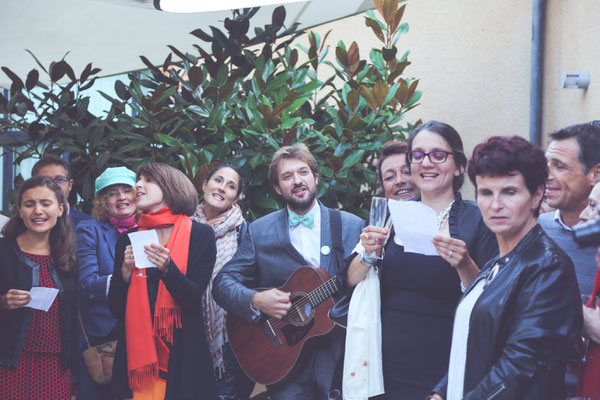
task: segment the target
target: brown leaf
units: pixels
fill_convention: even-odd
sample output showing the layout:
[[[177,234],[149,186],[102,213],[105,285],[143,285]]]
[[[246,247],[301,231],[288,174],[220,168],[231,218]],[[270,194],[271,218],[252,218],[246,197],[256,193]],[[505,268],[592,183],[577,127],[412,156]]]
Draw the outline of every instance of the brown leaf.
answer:
[[[348,59],[348,55],[346,51],[343,47],[337,45],[336,50],[336,56],[338,60],[343,66],[347,68],[349,66]]]
[[[352,129],[344,128],[342,132],[343,136],[350,142],[353,143],[354,141],[354,131],[350,130]]]
[[[394,32],[398,27],[399,26],[406,8],[406,4],[404,4],[395,12],[394,19],[391,25],[391,32]]]
[[[189,81],[194,88],[198,87],[202,82],[203,78],[203,73],[201,68],[197,66],[192,66],[189,70],[188,74],[189,80]]]
[[[272,16],[272,25],[280,27],[283,26],[284,21],[286,16],[286,11],[284,6],[280,6],[274,9]]]
[[[290,53],[290,62],[289,60],[290,66],[294,67],[296,64],[298,60],[298,53],[297,49],[293,49]]]
[[[290,131],[285,134],[284,133],[283,141],[283,145],[286,146],[290,145],[296,141],[297,129],[297,127],[295,127],[290,130]]]
[[[376,82],[373,89],[373,92],[378,106],[382,106],[385,100],[387,94],[389,90],[389,86],[382,82]]]
[[[416,90],[419,82],[419,80],[417,79],[412,82],[409,88],[409,99],[412,98],[412,97]]]
[[[273,119],[273,114],[269,106],[265,104],[261,104],[257,106],[257,110],[261,113],[265,121],[266,126],[270,127],[272,123]]]
[[[231,82],[231,81],[219,88],[218,95],[218,100],[217,100],[219,103],[224,99],[230,96],[233,91],[234,82]]]
[[[353,65],[358,62],[360,57],[359,54],[359,50],[358,46],[356,42],[353,42],[350,47],[347,54],[347,59],[348,65]]]
[[[366,101],[368,105],[371,109],[375,111],[378,107],[377,102],[373,93],[373,92],[363,85],[360,89],[360,93],[361,95]]]
[[[409,89],[408,85],[404,79],[400,79],[398,83],[400,84],[400,86],[397,91],[395,97],[400,103],[400,104],[404,105],[408,100]]]
[[[316,37],[314,32],[312,31],[310,31],[308,37],[309,41],[309,45],[310,47],[314,47],[316,50]]]
[[[351,90],[347,95],[347,104],[351,111],[355,110],[358,104],[360,97],[357,91],[355,90]]]
[[[409,61],[404,61],[400,63],[397,63],[394,67],[390,66],[391,71],[392,71],[389,77],[388,78],[388,84],[392,84],[397,77],[401,75],[406,67],[411,64]]]
[[[341,121],[345,124],[348,122],[349,118],[349,114],[345,110],[340,108],[338,111],[338,116],[339,116]]]
[[[365,18],[365,25],[371,28],[374,33],[381,42],[385,42],[385,39],[381,28],[379,24],[374,20],[370,18],[366,17]]]
[[[383,15],[384,13],[384,0],[374,0],[374,5],[375,3],[376,8],[380,15]]]
[[[384,0],[383,11],[383,17],[385,21],[388,26],[392,24],[394,20],[395,13],[398,8],[399,2],[399,0]]]
[[[336,157],[330,152],[326,152],[325,154],[325,158],[327,162],[334,171],[335,173],[339,172],[343,165],[343,161],[340,157]]]
[[[329,125],[328,125],[323,128],[323,134],[330,136],[334,138],[339,141],[340,138],[337,132],[333,126]]]
[[[319,52],[322,52],[323,50],[327,39],[332,30],[329,30],[322,39],[321,41],[321,45],[319,49]]]
[[[203,165],[199,167],[197,172],[196,173],[196,174],[192,180],[192,182],[197,189],[200,190],[202,186],[203,180],[209,170],[209,166],[207,165]]]

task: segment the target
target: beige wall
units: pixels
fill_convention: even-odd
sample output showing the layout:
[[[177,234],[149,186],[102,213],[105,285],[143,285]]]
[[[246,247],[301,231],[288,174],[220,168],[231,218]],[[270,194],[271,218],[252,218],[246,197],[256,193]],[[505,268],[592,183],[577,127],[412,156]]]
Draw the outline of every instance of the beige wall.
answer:
[[[544,111],[543,115],[544,131],[546,133],[571,124],[600,119],[600,1],[594,0],[559,1],[554,0],[549,2],[546,32],[546,46],[544,91]],[[577,89],[561,89],[560,75],[562,70],[569,72],[575,72],[579,70],[586,70],[590,72],[590,85],[587,90]]]
[[[420,106],[406,114],[409,121],[436,119],[450,123],[462,134],[468,155],[477,143],[492,135],[519,135],[529,139],[530,68],[532,27],[532,1],[517,0],[492,1],[470,0],[444,1],[434,0],[409,0],[404,20],[410,24],[410,31],[398,41],[399,52],[412,51],[408,59],[413,62],[405,71],[408,76],[420,79],[419,88],[424,91]],[[546,138],[549,132],[566,125],[600,118],[600,89],[594,89],[594,78],[600,79],[600,26],[597,18],[600,14],[600,2],[592,0],[562,1],[548,0],[543,131]],[[327,30],[333,29],[328,40],[331,55],[339,39],[348,45],[354,40],[358,43],[362,59],[368,57],[368,49],[382,45],[364,24],[364,17],[359,15],[321,26],[315,30],[323,36]],[[591,71],[591,83],[588,91],[560,88],[560,69],[575,70],[586,69]],[[472,187],[466,187],[464,191],[467,197],[472,197]]]

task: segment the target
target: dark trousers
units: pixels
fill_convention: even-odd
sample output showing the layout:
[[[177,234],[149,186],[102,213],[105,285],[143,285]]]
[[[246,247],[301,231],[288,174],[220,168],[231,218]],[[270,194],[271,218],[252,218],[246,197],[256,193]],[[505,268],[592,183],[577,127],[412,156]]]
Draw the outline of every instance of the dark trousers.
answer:
[[[342,341],[339,337],[324,339],[313,348],[308,361],[300,373],[294,378],[286,383],[271,385],[267,387],[270,396],[272,400],[327,400],[329,391],[331,390],[335,372],[342,349]]]

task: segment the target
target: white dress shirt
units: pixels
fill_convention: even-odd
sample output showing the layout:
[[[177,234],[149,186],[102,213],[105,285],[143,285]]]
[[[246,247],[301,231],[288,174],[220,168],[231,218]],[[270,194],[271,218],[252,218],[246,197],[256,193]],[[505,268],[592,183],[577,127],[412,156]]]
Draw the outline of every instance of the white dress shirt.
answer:
[[[292,245],[304,258],[308,265],[314,268],[320,268],[321,242],[321,214],[319,202],[315,202],[315,204],[311,210],[305,215],[307,215],[312,213],[314,218],[314,227],[309,229],[301,223],[292,228],[288,225],[290,240]],[[288,207],[288,212],[290,211]]]

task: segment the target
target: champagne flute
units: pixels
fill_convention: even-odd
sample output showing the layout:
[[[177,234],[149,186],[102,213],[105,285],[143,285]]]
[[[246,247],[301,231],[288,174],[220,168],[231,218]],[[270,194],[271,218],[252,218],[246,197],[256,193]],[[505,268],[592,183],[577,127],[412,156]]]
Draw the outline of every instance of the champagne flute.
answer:
[[[370,212],[370,225],[381,228],[385,227],[385,225],[387,214],[387,199],[380,197],[372,197]],[[371,258],[381,259],[381,256],[377,256],[374,251],[367,255]]]

